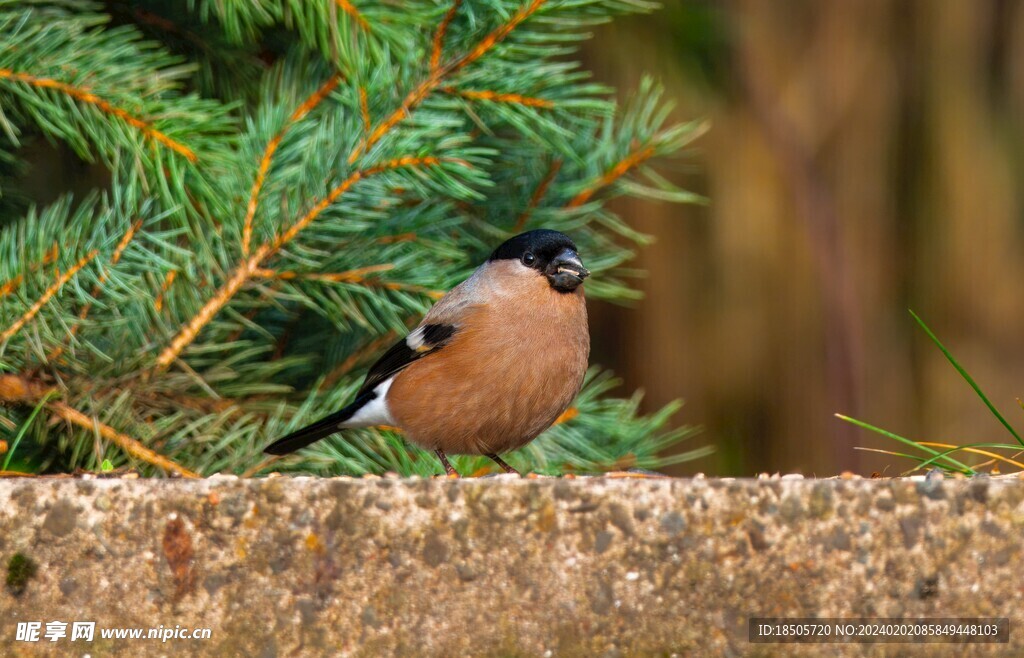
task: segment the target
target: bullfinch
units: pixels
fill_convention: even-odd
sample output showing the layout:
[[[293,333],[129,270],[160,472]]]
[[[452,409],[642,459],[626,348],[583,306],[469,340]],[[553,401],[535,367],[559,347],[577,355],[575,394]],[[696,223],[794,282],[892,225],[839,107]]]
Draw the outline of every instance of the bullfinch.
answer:
[[[520,234],[501,244],[469,278],[452,289],[431,308],[419,325],[372,365],[352,404],[274,442],[265,451],[276,456],[290,453],[343,429],[383,425],[398,427],[410,442],[435,452],[448,475],[458,477],[446,454],[486,455],[508,473],[518,473],[498,455],[524,446],[548,428],[567,409],[580,390],[588,363],[590,343],[583,282],[588,275],[572,240],[560,232],[541,229]]]

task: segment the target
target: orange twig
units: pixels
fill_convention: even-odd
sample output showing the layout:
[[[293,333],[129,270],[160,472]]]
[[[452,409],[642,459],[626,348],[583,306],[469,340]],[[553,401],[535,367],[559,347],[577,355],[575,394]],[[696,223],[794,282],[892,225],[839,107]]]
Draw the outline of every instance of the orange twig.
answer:
[[[471,51],[455,62],[449,67],[452,72],[457,71],[480,58],[495,45],[504,39],[517,27],[540,8],[546,0],[532,0],[529,4],[520,9],[509,21],[489,34]]]
[[[27,404],[36,403],[48,393],[48,388],[36,382],[21,377],[17,375],[6,374],[0,376],[0,402],[7,403]]]
[[[554,422],[551,426],[555,426],[569,421],[575,418],[579,415],[579,409],[576,407],[570,407],[563,412]]]
[[[444,296],[444,291],[433,290],[419,285],[397,282],[382,281],[378,279],[369,279],[364,275],[379,272],[388,271],[394,268],[394,264],[382,264],[353,269],[345,272],[321,274],[313,273],[300,273],[289,271],[278,271],[270,269],[259,269],[254,272],[254,276],[278,280],[291,280],[298,279],[336,283],[360,284],[369,287],[383,288],[389,290],[402,290],[425,295],[436,300]]]
[[[432,156],[417,157],[409,156],[403,156],[361,171],[357,171],[335,188],[322,200],[318,203],[302,218],[272,242],[270,253],[275,253],[282,247],[289,242],[312,222],[328,207],[356,183],[363,179],[385,171],[401,168],[421,166],[432,166],[440,163],[440,159]]]
[[[119,432],[109,426],[99,422],[96,418],[88,416],[60,401],[53,401],[46,404],[46,408],[55,415],[70,423],[89,430],[98,431],[101,436],[109,440],[126,452],[146,462],[168,471],[175,472],[185,477],[198,478],[198,474],[149,449],[133,438]],[[0,402],[22,404],[36,404],[41,400],[45,399],[52,389],[40,383],[15,375],[0,375]]]
[[[418,237],[415,232],[409,232],[405,233],[379,237],[376,241],[382,244],[390,244],[402,242],[415,241]]]
[[[549,100],[533,97],[529,97],[518,94],[510,93],[501,93],[485,90],[480,91],[474,90],[461,90],[450,87],[444,87],[443,91],[470,99],[509,103],[541,108],[553,108],[555,104]]]
[[[367,95],[364,87],[359,87],[359,93],[360,109],[365,132],[369,133],[371,129],[371,118],[369,112]]]
[[[258,196],[263,185],[273,157],[285,134],[292,125],[302,119],[330,94],[334,90],[341,80],[341,74],[335,74],[307,98],[293,113],[282,128],[268,143],[259,164],[255,181],[250,193],[243,229],[242,249],[244,256],[249,254],[252,236],[253,222],[258,205]]]
[[[156,370],[162,370],[168,367],[177,357],[183,349],[193,341],[200,331],[228,302],[252,276],[261,261],[269,255],[270,246],[264,245],[248,259],[243,261],[228,280],[191,320],[182,328],[172,341],[170,345],[161,353],[156,362]]]
[[[109,426],[99,422],[96,418],[88,416],[59,401],[48,403],[47,408],[57,416],[72,424],[76,425],[85,429],[97,431],[102,437],[110,441],[129,454],[141,460],[167,471],[176,473],[187,478],[201,478],[199,474],[184,467],[146,447],[134,438],[119,432]]]
[[[229,279],[190,321],[182,328],[169,345],[158,357],[155,364],[156,370],[164,370],[176,359],[183,349],[193,341],[201,330],[261,268],[262,263],[293,239],[351,187],[361,180],[385,171],[399,168],[438,164],[440,160],[435,157],[409,157],[395,159],[367,169],[354,172],[283,233],[258,249],[247,259],[242,261]]]
[[[550,185],[558,174],[562,165],[562,159],[554,159],[551,163],[548,171],[545,176],[538,185],[527,207],[517,220],[515,227],[515,232],[518,233],[522,231],[533,212],[537,208],[544,197]]]
[[[348,160],[351,165],[357,158],[385,135],[408,114],[410,110],[417,105],[436,88],[440,80],[437,74],[433,74],[419,85],[405,97],[400,107],[376,127],[351,153]]]
[[[934,442],[927,442],[921,441],[917,444],[924,446],[946,449],[950,450],[955,449],[989,457],[994,460],[1006,462],[1024,470],[1024,464],[1009,457],[1006,457],[993,452],[972,447],[963,447],[950,444]]]
[[[23,275],[19,274],[3,284],[0,288],[0,299],[10,294],[19,287],[23,279]]]
[[[329,79],[317,90],[306,99],[293,113],[289,119],[289,123],[295,123],[302,119],[325,99],[337,86],[343,78],[342,73],[336,73]]]
[[[171,270],[166,275],[159,294],[157,296],[154,302],[154,306],[157,312],[162,311],[164,297],[172,285],[178,273],[177,270]]]
[[[430,289],[423,286],[412,284],[397,282],[380,282],[372,280],[365,282],[369,285],[382,287],[388,290],[401,290],[426,295],[432,299],[437,300],[441,298],[445,295],[444,291]]]
[[[596,183],[580,192],[567,204],[567,208],[574,208],[584,204],[599,190],[612,184],[631,169],[638,166],[654,155],[655,147],[651,145],[639,150],[634,151],[606,172]]]
[[[301,273],[289,271],[281,271],[261,269],[256,272],[257,276],[284,280],[301,279],[334,282],[351,282],[356,283],[364,281],[365,275],[394,269],[395,265],[389,263],[358,268],[338,273]]]
[[[346,13],[350,15],[362,28],[368,32],[371,31],[369,23],[349,0],[335,0],[336,4]]]
[[[116,247],[112,255],[110,263],[111,267],[117,265],[127,247],[142,224],[142,220],[136,220],[129,228]],[[107,278],[105,271],[99,278],[98,284],[103,284]]]
[[[0,335],[0,345],[12,337],[26,324],[34,318],[43,307],[60,289],[66,283],[94,259],[99,251],[93,250],[79,261],[66,272],[58,277],[57,281],[49,287],[25,314]]]
[[[48,361],[54,361],[62,354],[68,341],[76,336],[81,326],[81,321],[85,321],[94,303],[90,301],[85,304],[79,314],[79,323],[74,325],[64,343],[56,347],[47,357]],[[111,258],[110,267],[116,266],[125,250],[142,224],[142,220],[136,220],[129,228],[116,247]],[[101,291],[101,286],[107,281],[107,271],[102,271],[96,284],[90,293],[93,299],[97,298]]]
[[[442,20],[433,38],[433,46],[430,64],[430,68],[431,72],[437,71],[440,66],[440,62],[442,55],[443,45],[447,30],[457,11],[461,4],[461,0],[453,0],[452,5]]]
[[[0,79],[7,79],[28,84],[40,88],[49,88],[66,94],[80,101],[94,105],[102,111],[117,117],[141,131],[144,135],[157,141],[183,156],[193,163],[199,160],[194,152],[187,147],[155,129],[147,122],[132,115],[126,111],[114,106],[91,92],[53,79],[37,77],[26,73],[18,73],[6,68],[0,68]]]
[[[449,65],[433,70],[427,79],[422,82],[406,96],[399,108],[378,125],[376,129],[356,147],[350,155],[348,160],[351,164],[383,137],[439,86],[445,77],[463,68],[481,57],[496,44],[502,40],[541,6],[545,0],[532,0],[529,4],[520,9],[510,20],[484,37],[473,50]]]
[[[56,261],[59,254],[58,246],[55,242],[49,251],[48,250],[40,261],[29,266],[27,270],[32,271]],[[0,299],[10,294],[20,286],[24,279],[24,274],[19,274],[14,277],[0,286]]]
[[[240,477],[244,479],[251,478],[264,469],[284,458],[283,456],[276,455],[266,458],[243,472]]]

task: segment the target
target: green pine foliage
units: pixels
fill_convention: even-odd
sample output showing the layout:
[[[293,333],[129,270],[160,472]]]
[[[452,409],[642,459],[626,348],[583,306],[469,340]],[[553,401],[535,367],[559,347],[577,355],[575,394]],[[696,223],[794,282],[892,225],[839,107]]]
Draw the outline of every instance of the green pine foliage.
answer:
[[[67,196],[0,225],[0,436],[19,452],[0,456],[10,469],[42,471],[135,467],[148,473],[261,473],[266,472],[435,474],[438,464],[385,427],[350,432],[269,464],[260,451],[272,439],[348,402],[372,360],[408,330],[442,292],[464,279],[497,243],[522,230],[545,226],[571,233],[595,274],[586,286],[590,297],[622,301],[636,295],[627,283],[630,244],[643,240],[605,205],[618,194],[675,202],[696,200],[655,173],[651,166],[681,152],[700,132],[700,124],[672,125],[658,86],[645,80],[622,108],[572,58],[591,27],[620,13],[650,11],[654,5],[640,0],[421,0],[400,3],[366,0],[284,0],[103,3],[0,0],[0,203],[13,196],[23,153],[41,138],[66,145],[83,159],[100,162],[110,171],[110,187],[81,200]],[[591,472],[635,466],[653,468],[704,454],[706,450],[677,451],[692,431],[666,429],[675,404],[647,417],[638,413],[639,398],[610,398],[616,380],[594,368],[570,415],[509,461],[540,473]],[[468,473],[485,466],[484,461],[463,457],[455,465]]]

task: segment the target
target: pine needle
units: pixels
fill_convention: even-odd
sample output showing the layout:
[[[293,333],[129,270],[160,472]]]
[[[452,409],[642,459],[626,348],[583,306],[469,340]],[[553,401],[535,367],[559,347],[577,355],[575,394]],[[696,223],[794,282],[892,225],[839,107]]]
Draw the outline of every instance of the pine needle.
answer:
[[[1024,447],[1024,440],[995,407],[976,382],[957,361],[944,345],[913,310],[908,311],[914,319],[936,345],[961,376],[972,388],[990,411],[1015,439],[1020,444]]]

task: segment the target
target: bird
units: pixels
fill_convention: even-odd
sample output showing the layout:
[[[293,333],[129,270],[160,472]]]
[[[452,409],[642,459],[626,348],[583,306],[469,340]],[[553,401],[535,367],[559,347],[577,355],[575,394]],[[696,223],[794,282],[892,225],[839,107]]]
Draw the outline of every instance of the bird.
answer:
[[[527,444],[549,427],[567,410],[582,387],[589,359],[590,340],[583,282],[591,273],[583,264],[575,244],[565,233],[539,228],[508,238],[466,279],[440,298],[411,332],[382,355],[369,370],[353,401],[343,408],[270,444],[264,451],[272,455],[285,455],[344,429],[386,425],[399,428],[407,441],[435,453],[448,477],[460,477],[446,455],[453,454],[486,455],[507,473],[520,474],[500,457]]]

